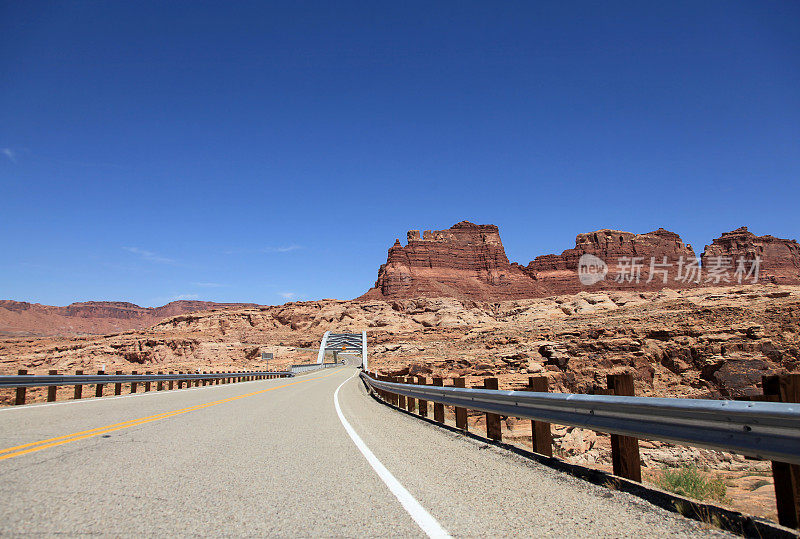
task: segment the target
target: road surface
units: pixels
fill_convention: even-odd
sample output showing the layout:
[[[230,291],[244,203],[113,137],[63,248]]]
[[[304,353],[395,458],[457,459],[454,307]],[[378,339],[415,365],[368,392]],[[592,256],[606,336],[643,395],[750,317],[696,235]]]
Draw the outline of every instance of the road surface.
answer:
[[[453,536],[694,536],[712,533],[699,524],[654,507],[634,497],[589,484],[497,448],[467,438],[390,409],[368,396],[353,367],[342,367],[291,378],[0,409],[0,517],[2,534],[266,536],[417,536],[449,534]]]

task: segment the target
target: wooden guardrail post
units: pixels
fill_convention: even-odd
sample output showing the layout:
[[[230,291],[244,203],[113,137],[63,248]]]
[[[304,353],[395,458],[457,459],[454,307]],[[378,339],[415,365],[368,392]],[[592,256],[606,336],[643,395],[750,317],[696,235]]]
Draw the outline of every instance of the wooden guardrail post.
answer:
[[[418,399],[418,409],[420,417],[428,417],[428,400]],[[415,379],[418,385],[427,385],[427,381],[426,377],[419,376]]]
[[[402,408],[402,406],[400,406],[402,396],[397,393],[391,393],[392,400],[392,404],[394,404],[394,405]],[[391,381],[395,383],[399,383],[399,378],[397,377],[389,377]]]
[[[393,403],[393,399],[392,395],[388,390],[384,390],[384,395],[385,395],[384,399],[387,403],[391,404]],[[382,380],[387,382],[391,382],[392,378],[387,375],[383,375]]]
[[[163,389],[163,381],[160,380],[157,382],[156,391],[162,391]],[[158,371],[158,375],[163,375],[163,371]]]
[[[384,400],[389,403],[393,405],[393,394],[386,390],[384,390]],[[387,375],[382,376],[383,381],[389,382],[393,381],[391,377]]]
[[[26,400],[26,393],[27,387],[17,387],[16,390],[15,401],[15,405],[24,405]],[[18,375],[26,375],[28,371],[25,369],[18,369]]]
[[[97,385],[96,383],[95,397],[102,397],[103,395],[104,384],[102,383],[98,383]],[[105,371],[103,370],[98,370],[97,374],[100,375],[105,375]]]
[[[611,434],[613,474],[635,481],[641,482],[641,472],[638,439],[634,437]],[[621,374],[617,375],[607,375],[607,386],[609,390],[613,390],[614,395],[621,396],[634,396],[634,383],[632,374]]]
[[[469,430],[468,426],[467,409],[460,407],[454,407],[455,416],[456,422],[456,427],[466,432]],[[462,388],[466,387],[466,382],[464,377],[453,378],[453,387]]]
[[[144,384],[144,392],[149,392],[151,388],[151,383],[150,381],[146,381]],[[148,375],[152,374],[152,372],[147,370],[145,374]]]
[[[414,413],[416,406],[416,399],[413,397],[406,397],[407,407],[408,411]],[[407,377],[402,380],[407,384],[414,384],[414,377]]]
[[[800,528],[800,466],[782,462],[772,461],[772,469],[778,516],[779,523],[784,526],[796,529]],[[800,374],[787,374],[789,375],[765,376],[761,379],[764,395],[774,397],[777,401],[787,403],[800,403]]]
[[[396,404],[400,409],[406,409],[407,402],[406,401],[406,396],[398,393],[395,394]],[[400,383],[406,381],[400,377],[393,377],[392,381],[396,383]]]
[[[130,393],[136,393],[138,383],[136,382],[131,382]],[[131,374],[134,375],[138,374],[138,372],[136,371],[132,371]]]
[[[487,412],[485,415],[486,421],[487,437],[493,440],[501,441],[502,437],[501,415]],[[484,378],[484,389],[497,390],[499,389],[498,379],[495,377]]]
[[[47,402],[52,402],[56,401],[57,390],[57,386],[48,386],[47,395]],[[55,370],[49,370],[48,373],[50,375],[57,375],[59,371]]]
[[[114,394],[117,395],[121,395],[122,387],[122,383],[120,382],[116,382],[114,388]],[[117,375],[122,375],[123,373],[122,371],[118,370],[116,372]]]
[[[173,390],[174,388],[174,382],[173,380],[169,380],[168,383],[168,390]],[[174,373],[173,371],[169,371],[169,375],[173,375]]]
[[[443,423],[445,422],[444,409],[444,405],[440,403],[434,401],[433,407],[434,421],[438,422]],[[439,377],[433,377],[433,386],[443,386],[443,379]]]
[[[74,390],[74,399],[81,399],[82,395],[82,385],[78,384],[76,384]],[[75,373],[77,375],[81,375],[83,374],[83,370],[76,370]]]
[[[550,457],[552,457],[552,436],[551,423],[533,420],[531,421],[532,433],[532,450],[537,453]],[[543,376],[539,377],[529,377],[529,382],[528,391],[537,392],[549,392],[548,378]]]

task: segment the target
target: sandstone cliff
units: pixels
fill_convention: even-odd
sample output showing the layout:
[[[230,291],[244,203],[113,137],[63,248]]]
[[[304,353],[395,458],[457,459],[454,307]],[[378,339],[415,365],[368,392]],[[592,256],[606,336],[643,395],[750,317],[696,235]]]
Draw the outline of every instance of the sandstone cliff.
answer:
[[[691,246],[684,243],[678,234],[659,227],[656,231],[642,234],[606,229],[576,235],[576,247],[564,251],[561,255],[544,255],[536,258],[526,266],[526,272],[554,294],[572,293],[590,288],[595,289],[624,289],[657,290],[665,287],[680,288],[696,284],[693,279],[686,279],[688,263],[696,261],[696,256]],[[583,285],[578,276],[579,260],[586,254],[594,255],[606,263],[608,272],[604,279],[590,286]]]
[[[704,266],[710,266],[720,257],[728,258],[731,265],[737,266],[739,259],[750,261],[759,258],[759,281],[786,284],[795,284],[800,283],[800,246],[796,240],[782,239],[774,237],[770,235],[758,236],[748,231],[747,227],[741,227],[730,232],[722,233],[721,237],[713,240],[711,245],[706,246],[702,258]]]
[[[479,225],[463,221],[446,230],[426,231],[421,235],[418,230],[409,231],[407,235],[408,245],[402,246],[398,239],[389,250],[387,263],[380,267],[375,287],[359,299],[389,297],[451,297],[477,299],[503,299],[526,298],[546,295],[546,290],[527,275],[519,265],[509,263],[500,238],[498,228],[493,225]]]
[[[420,232],[415,230],[408,232],[408,243],[405,247],[398,241],[389,249],[387,263],[380,267],[375,286],[359,299],[393,299],[419,297],[442,297],[494,301],[572,294],[580,291],[617,290],[651,291],[666,288],[679,289],[703,286],[720,286],[757,283],[800,284],[800,246],[796,241],[752,234],[745,227],[726,233],[705,248],[701,263],[691,245],[684,243],[678,234],[662,228],[643,234],[607,229],[577,235],[574,247],[561,253],[538,256],[525,267],[508,261],[496,225],[476,225],[465,221],[445,230]],[[756,274],[753,270],[756,257],[761,261]],[[594,269],[587,269],[587,262],[596,264]]]

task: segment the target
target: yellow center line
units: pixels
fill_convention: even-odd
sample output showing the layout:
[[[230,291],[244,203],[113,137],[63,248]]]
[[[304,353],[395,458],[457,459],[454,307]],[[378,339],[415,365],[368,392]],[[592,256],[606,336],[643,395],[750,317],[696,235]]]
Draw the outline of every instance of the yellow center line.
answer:
[[[0,460],[11,458],[91,437],[171,417],[248,397],[310,381],[322,379],[337,373],[342,369],[338,369],[326,375],[302,380],[270,388],[189,407],[126,421],[62,436],[29,443],[0,450]]]

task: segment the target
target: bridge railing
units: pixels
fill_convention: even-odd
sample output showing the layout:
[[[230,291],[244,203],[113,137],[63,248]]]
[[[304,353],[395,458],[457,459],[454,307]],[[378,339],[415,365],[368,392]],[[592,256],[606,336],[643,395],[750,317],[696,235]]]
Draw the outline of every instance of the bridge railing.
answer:
[[[58,386],[75,386],[74,399],[82,399],[83,385],[95,385],[95,397],[103,396],[105,385],[114,384],[114,395],[122,395],[122,384],[130,384],[130,393],[136,393],[138,385],[142,384],[145,392],[150,391],[152,383],[156,383],[156,391],[171,390],[175,388],[224,384],[273,378],[293,377],[293,372],[285,371],[183,372],[155,373],[148,371],[141,373],[134,371],[130,374],[123,374],[121,370],[112,375],[99,370],[97,374],[84,374],[82,370],[77,370],[74,375],[60,375],[51,370],[48,375],[40,375],[28,374],[27,369],[20,369],[17,375],[0,376],[0,388],[16,388],[15,405],[25,404],[27,387],[48,387],[47,402],[56,401],[56,391]]]
[[[444,405],[453,406],[457,428],[468,431],[467,410],[485,411],[487,438],[502,440],[501,415],[532,420],[532,439],[534,452],[552,456],[551,423],[585,428],[611,434],[612,458],[614,475],[641,482],[638,438],[715,449],[773,461],[773,473],[780,524],[793,528],[798,528],[800,484],[800,404],[795,403],[800,395],[800,374],[764,378],[765,400],[785,402],[770,402],[640,397],[633,396],[633,378],[629,375],[613,375],[608,378],[609,389],[598,395],[547,393],[547,377],[529,378],[529,390],[519,391],[498,390],[498,378],[485,378],[482,388],[466,388],[464,378],[453,378],[453,386],[444,386],[442,378],[434,378],[431,386],[424,377],[391,377],[362,371],[361,377],[372,392],[391,404],[426,417],[429,411],[428,403],[432,401],[434,421],[444,423]]]

